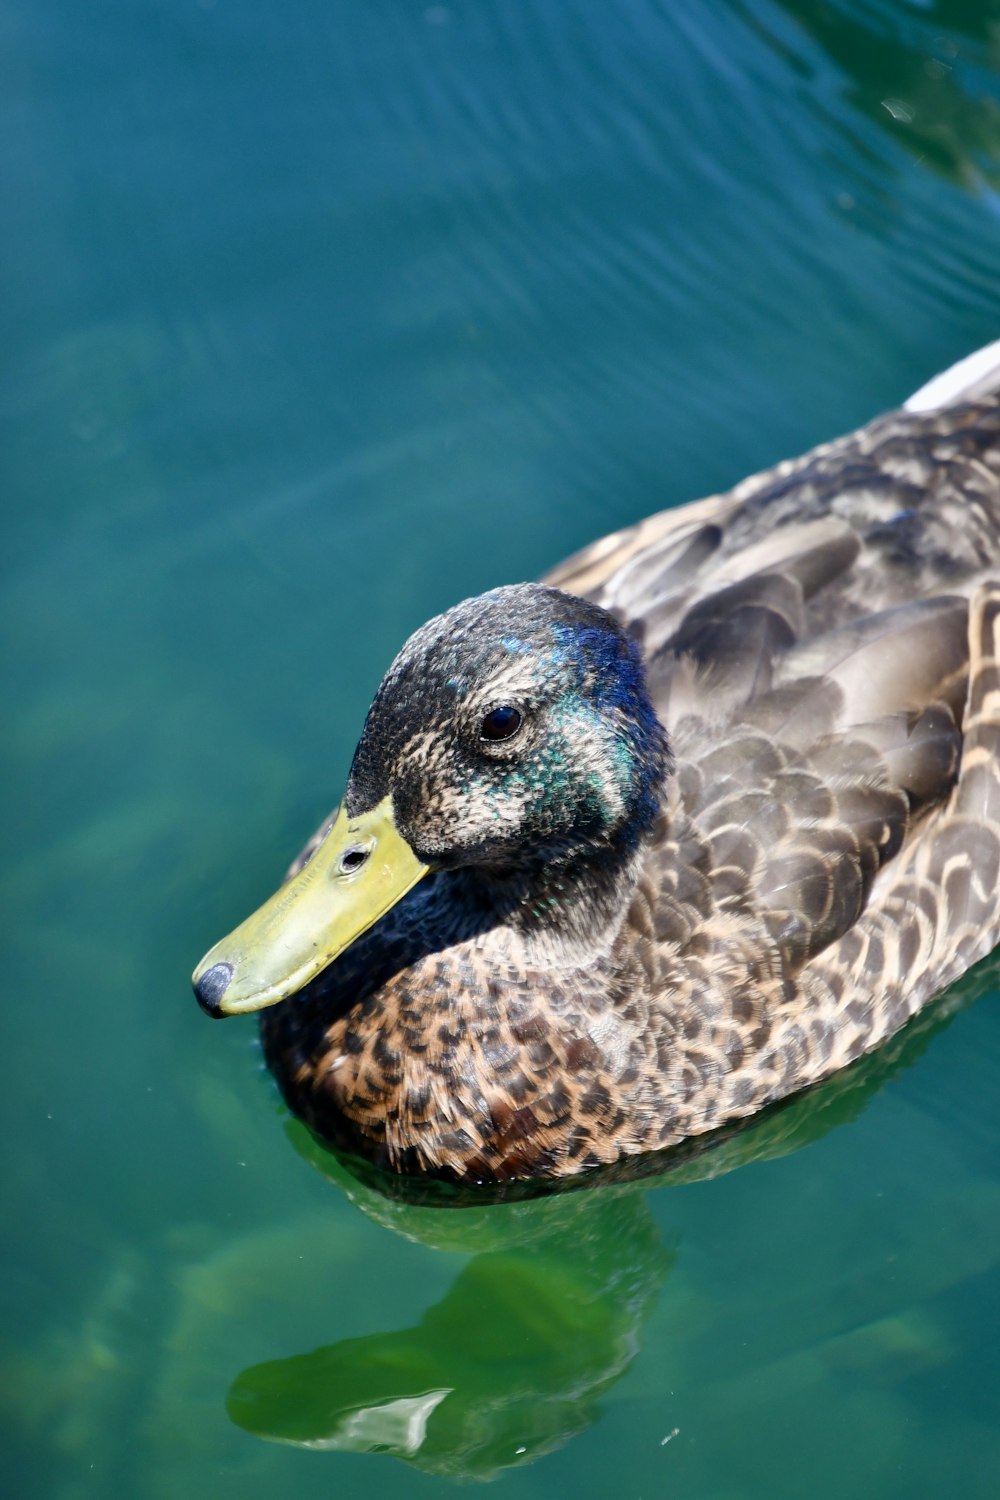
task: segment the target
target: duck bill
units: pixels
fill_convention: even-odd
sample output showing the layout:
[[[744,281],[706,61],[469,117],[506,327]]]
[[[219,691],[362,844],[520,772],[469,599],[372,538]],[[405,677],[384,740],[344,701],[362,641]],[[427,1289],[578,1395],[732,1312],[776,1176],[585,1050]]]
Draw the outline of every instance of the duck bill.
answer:
[[[429,868],[418,859],[395,827],[390,797],[369,811],[349,819],[343,808],[307,864],[231,934],[211,949],[194,972],[192,981],[198,1001],[209,1014],[220,1017],[258,1010],[280,1002],[297,992],[390,909],[416,884]]]

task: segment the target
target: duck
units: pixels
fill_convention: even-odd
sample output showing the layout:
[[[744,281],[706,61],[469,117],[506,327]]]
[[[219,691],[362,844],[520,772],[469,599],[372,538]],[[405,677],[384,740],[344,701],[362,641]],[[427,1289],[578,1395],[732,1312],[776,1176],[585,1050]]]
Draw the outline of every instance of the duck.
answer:
[[[192,977],[199,1004],[214,1018],[258,1011],[264,1056],[288,1105],[319,1141],[392,1177],[480,1185],[576,1182],[743,1122],[878,1048],[1000,940],[1000,342],[938,376],[900,408],[717,495],[659,513],[593,543],[536,582],[502,586],[455,605],[414,632],[390,666],[368,711],[340,805],[299,854],[278,892],[206,955]]]

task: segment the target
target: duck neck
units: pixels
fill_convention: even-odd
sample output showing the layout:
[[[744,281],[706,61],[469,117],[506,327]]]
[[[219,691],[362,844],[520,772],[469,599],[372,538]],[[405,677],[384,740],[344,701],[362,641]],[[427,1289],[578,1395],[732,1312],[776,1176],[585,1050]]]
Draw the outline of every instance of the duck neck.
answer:
[[[492,940],[507,950],[512,961],[530,966],[583,967],[610,949],[620,929],[639,879],[647,837],[599,849],[580,850],[575,856],[501,874],[480,869],[463,869],[460,877],[475,905],[492,913]]]

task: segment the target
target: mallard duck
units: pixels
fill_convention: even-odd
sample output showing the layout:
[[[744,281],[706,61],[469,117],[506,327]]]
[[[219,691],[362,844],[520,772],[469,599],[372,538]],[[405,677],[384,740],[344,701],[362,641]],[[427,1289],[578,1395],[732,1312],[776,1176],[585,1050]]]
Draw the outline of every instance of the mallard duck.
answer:
[[[364,724],[340,809],[306,846],[279,892],[204,958],[193,979],[201,1005],[216,1017],[262,1009],[263,1051],[291,1109],[322,1139],[396,1173],[477,1182],[568,1177],[672,1145],[751,1114],[839,1069],[886,1039],[1000,939],[1000,398],[1000,344],[934,381],[899,411],[711,498],[663,513],[595,543],[537,583],[503,587],[459,604],[415,632],[388,670]]]

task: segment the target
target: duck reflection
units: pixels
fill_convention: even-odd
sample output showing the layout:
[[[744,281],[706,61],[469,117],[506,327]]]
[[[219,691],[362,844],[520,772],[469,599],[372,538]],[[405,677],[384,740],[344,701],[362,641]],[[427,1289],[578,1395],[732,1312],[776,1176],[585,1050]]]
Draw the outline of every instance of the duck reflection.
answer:
[[[448,1249],[485,1246],[460,1272],[443,1299],[409,1329],[341,1341],[305,1354],[252,1367],[233,1384],[227,1407],[236,1424],[266,1437],[310,1447],[390,1453],[432,1472],[483,1479],[552,1450],[595,1420],[597,1398],[626,1368],[638,1348],[639,1333],[671,1261],[641,1196],[579,1195],[465,1214],[383,1202],[348,1179],[343,1184],[365,1210],[405,1234]]]
[[[816,1088],[764,1114],[746,1128],[629,1166],[633,1180],[613,1179],[605,1172],[556,1195],[503,1200],[495,1188],[486,1202],[476,1192],[382,1177],[373,1170],[337,1158],[294,1122],[287,1129],[295,1148],[371,1218],[405,1237],[444,1251],[473,1253],[442,1299],[409,1328],[336,1341],[310,1351],[252,1366],[237,1377],[228,1393],[228,1414],[237,1425],[265,1439],[310,1448],[389,1454],[429,1473],[483,1480],[552,1451],[595,1421],[601,1396],[621,1376],[641,1347],[642,1330],[675,1258],[650,1214],[645,1195],[651,1186],[705,1180],[742,1165],[795,1151],[858,1115],[887,1079],[913,1062],[960,1007],[983,992],[984,965],[886,1047]],[[335,1325],[342,1288],[331,1289],[330,1320]]]

